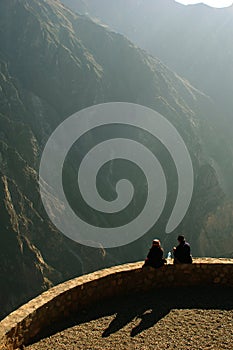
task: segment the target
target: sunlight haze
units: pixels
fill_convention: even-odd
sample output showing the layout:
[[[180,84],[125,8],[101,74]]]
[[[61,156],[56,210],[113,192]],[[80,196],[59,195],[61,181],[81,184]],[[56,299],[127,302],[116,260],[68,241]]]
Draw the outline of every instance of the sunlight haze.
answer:
[[[202,3],[209,6],[217,8],[229,7],[230,6],[233,4],[233,0],[205,0],[201,1],[195,0],[175,0],[175,1],[185,5],[195,4]]]

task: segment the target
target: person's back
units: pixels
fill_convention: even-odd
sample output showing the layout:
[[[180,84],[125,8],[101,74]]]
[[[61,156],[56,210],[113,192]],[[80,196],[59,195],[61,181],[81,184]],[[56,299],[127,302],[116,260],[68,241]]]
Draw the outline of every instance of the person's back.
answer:
[[[174,263],[192,263],[192,259],[190,246],[188,242],[187,243],[183,235],[179,235],[178,238],[179,245],[175,248],[173,249],[174,259]]]
[[[145,261],[145,266],[151,266],[157,268],[163,266],[165,262],[165,260],[163,257],[163,249],[161,248],[160,241],[156,239],[154,240],[153,240],[151,249],[150,250]]]

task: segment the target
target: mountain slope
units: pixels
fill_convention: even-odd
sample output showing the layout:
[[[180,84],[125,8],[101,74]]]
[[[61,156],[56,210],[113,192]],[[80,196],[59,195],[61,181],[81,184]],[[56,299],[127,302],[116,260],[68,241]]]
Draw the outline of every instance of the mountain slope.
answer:
[[[103,0],[96,1],[90,0],[62,0],[66,5],[79,12],[86,13],[104,23],[118,32],[122,33],[135,43],[163,61],[173,70],[190,81],[196,87],[210,96],[214,103],[214,110],[209,121],[216,130],[214,135],[205,137],[209,156],[213,158],[223,172],[221,178],[225,184],[225,193],[232,198],[233,151],[232,132],[232,110],[233,106],[232,99],[233,77],[233,52],[231,46],[231,38],[233,34],[233,7],[221,9],[215,9],[201,4],[190,6],[184,6],[172,0],[147,0],[143,1],[125,0],[115,0],[111,1]],[[228,149],[227,155],[222,157],[224,149]],[[221,147],[221,156],[218,152]]]
[[[209,214],[215,217],[215,211],[225,203],[225,198],[212,166],[204,151],[201,136],[202,121],[212,107],[208,98],[174,73],[159,61],[136,47],[121,35],[113,32],[83,16],[74,14],[59,2],[54,0],[1,0],[0,5],[0,177],[0,200],[1,214],[0,241],[1,306],[1,316],[53,284],[96,269],[115,264],[143,259],[154,232],[158,232],[167,249],[172,244],[178,231],[169,237],[165,235],[164,227],[176,194],[175,182],[173,178],[174,166],[167,165],[168,174],[173,169],[168,177],[171,182],[169,189],[170,199],[164,216],[147,236],[127,246],[108,250],[102,248],[96,249],[79,245],[65,237],[52,225],[43,208],[39,193],[38,176],[40,157],[46,142],[55,128],[72,113],[94,104],[113,101],[125,101],[145,105],[159,111],[174,124],[182,135],[189,149],[194,163],[196,187],[193,202],[189,212],[179,229],[188,232],[195,254],[200,254],[200,243],[197,239],[205,226]],[[76,171],[74,164],[82,145],[68,160],[66,175],[67,191],[72,197]],[[157,143],[153,146],[152,141],[136,130],[128,130],[129,135],[138,138],[156,150],[166,164],[166,156],[163,149]],[[230,255],[225,242],[215,255]],[[101,179],[104,191],[109,192],[104,179]],[[78,199],[74,196],[74,204],[80,211]],[[103,219],[95,214],[94,218],[98,223]],[[104,221],[111,225],[111,220],[104,216]],[[208,252],[208,245],[201,253]],[[93,134],[92,138],[95,142],[98,138]],[[140,185],[140,178],[134,180]],[[227,234],[231,240],[231,230]],[[218,235],[213,239],[220,239]]]
[[[92,0],[62,0],[66,5],[81,13],[87,13],[91,16],[95,17],[115,30],[126,35],[134,42],[151,53],[159,58],[179,74],[188,78],[194,85],[214,98],[226,101],[226,98],[231,101],[232,75],[232,60],[231,39],[233,32],[233,8],[215,9],[201,4],[190,6],[184,6],[172,0],[159,0],[155,1],[151,0],[141,1],[125,0],[114,1],[101,0],[97,2]],[[218,86],[223,84],[226,88],[224,91]]]

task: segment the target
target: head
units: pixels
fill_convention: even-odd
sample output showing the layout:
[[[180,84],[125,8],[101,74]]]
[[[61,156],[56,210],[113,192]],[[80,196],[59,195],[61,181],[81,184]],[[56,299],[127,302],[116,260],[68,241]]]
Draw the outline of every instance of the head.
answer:
[[[179,235],[177,239],[179,243],[185,242],[185,237],[183,235]]]
[[[160,240],[156,239],[155,238],[152,242],[152,246],[154,246],[157,247],[155,246],[160,247]]]

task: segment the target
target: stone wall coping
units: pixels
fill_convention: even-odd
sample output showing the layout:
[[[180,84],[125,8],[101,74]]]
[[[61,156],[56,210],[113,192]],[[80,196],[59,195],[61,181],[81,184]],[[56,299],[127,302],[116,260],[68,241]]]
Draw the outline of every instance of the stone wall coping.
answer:
[[[172,281],[172,273],[176,274],[183,269],[187,274],[200,268],[204,268],[212,269],[214,277],[218,284],[218,277],[216,274],[220,266],[224,267],[229,280],[230,273],[227,271],[233,272],[233,259],[221,258],[195,258],[192,264],[175,265],[171,262],[159,269],[150,268],[142,269],[143,262],[130,263],[112,267],[101,270],[75,278],[60,284],[46,291],[14,311],[0,322],[0,350],[16,349],[19,344],[23,344],[24,338],[24,334],[27,330],[26,324],[31,325],[38,317],[38,313],[52,305],[56,307],[55,302],[63,299],[67,300],[67,296],[73,291],[78,291],[78,298],[84,298],[85,292],[79,292],[83,289],[88,292],[88,287],[93,289],[100,285],[99,289],[107,290],[106,285],[110,284],[111,281],[114,287],[117,279],[120,285],[119,279],[128,279],[131,284],[133,277],[135,280],[135,274],[142,272],[141,282],[139,282],[139,288],[145,285],[145,281],[149,281],[149,289],[153,284],[152,280],[162,274],[165,278],[169,274],[168,283]],[[105,295],[112,297],[118,293],[117,288],[113,288],[110,293]],[[20,334],[21,338],[12,345],[14,338]],[[119,287],[120,293],[124,292],[124,284]],[[60,310],[60,317],[64,310]],[[59,309],[54,312],[59,313]],[[232,278],[232,287],[233,285],[233,276]],[[107,279],[108,284],[104,282]],[[224,281],[223,276],[221,281]],[[101,280],[103,285],[101,286]]]
[[[103,278],[112,274],[115,274],[119,272],[126,272],[132,270],[141,269],[143,262],[138,262],[136,263],[132,263],[121,265],[119,265],[94,272],[81,276],[75,278],[59,284],[46,291],[41,294],[20,307],[16,310],[12,312],[1,321],[0,322],[0,339],[2,334],[4,334],[13,326],[15,326],[25,318],[29,313],[33,313],[34,311],[55,298],[57,296],[75,287],[80,286],[89,282]]]

